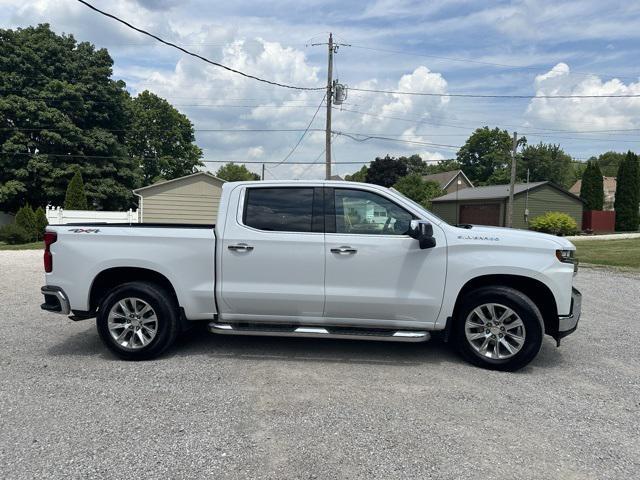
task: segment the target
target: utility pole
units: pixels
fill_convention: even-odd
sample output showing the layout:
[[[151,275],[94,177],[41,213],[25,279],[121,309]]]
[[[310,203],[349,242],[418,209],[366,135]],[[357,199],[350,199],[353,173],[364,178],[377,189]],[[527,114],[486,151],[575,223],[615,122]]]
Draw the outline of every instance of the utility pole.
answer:
[[[265,179],[265,165],[263,162],[262,167],[262,171],[261,180],[264,181]]]
[[[325,172],[326,180],[331,179],[331,116],[332,112],[333,82],[333,59],[334,49],[332,32],[330,33],[328,43],[328,68],[327,81],[326,104],[326,117],[325,140]]]
[[[509,195],[507,207],[506,227],[512,228],[513,224],[513,212],[514,190],[515,183],[516,177],[516,164],[517,142],[517,132],[514,132],[513,137],[513,142],[511,154],[511,170],[509,190]]]

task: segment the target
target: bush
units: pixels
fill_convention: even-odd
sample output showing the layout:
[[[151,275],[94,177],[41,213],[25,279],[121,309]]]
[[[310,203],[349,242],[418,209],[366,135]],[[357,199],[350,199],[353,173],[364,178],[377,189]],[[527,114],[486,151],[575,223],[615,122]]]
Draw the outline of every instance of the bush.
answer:
[[[11,245],[23,244],[31,241],[31,234],[26,231],[23,227],[14,223],[3,226],[0,230],[0,240]]]
[[[29,203],[18,210],[15,217],[15,225],[21,227],[28,236],[28,240],[24,243],[31,241],[36,241],[38,237],[38,230],[35,213]]]
[[[43,240],[44,235],[48,222],[45,211],[42,207],[38,207],[35,211],[35,220],[36,228],[37,240]]]
[[[532,220],[530,224],[530,229],[541,232],[562,236],[575,234],[578,230],[576,221],[572,217],[567,214],[559,212],[548,212],[543,215],[537,217]]]
[[[87,198],[85,192],[82,176],[78,167],[75,172],[67,187],[64,204],[64,208],[68,210],[87,210]]]

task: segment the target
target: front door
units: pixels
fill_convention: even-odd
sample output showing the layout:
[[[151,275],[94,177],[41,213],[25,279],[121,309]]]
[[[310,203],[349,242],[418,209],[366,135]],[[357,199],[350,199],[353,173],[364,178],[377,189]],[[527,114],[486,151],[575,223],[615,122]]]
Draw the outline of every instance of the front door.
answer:
[[[421,250],[417,241],[407,235],[411,220],[416,217],[392,200],[376,192],[353,188],[327,188],[326,192],[328,209],[335,212],[335,216],[327,215],[326,246],[325,316],[328,322],[335,318],[337,323],[346,323],[404,327],[420,322],[433,323],[437,318],[441,305],[444,291],[446,267],[446,247],[443,232],[434,225],[434,234],[437,244],[434,248]]]
[[[235,320],[277,322],[283,323],[321,317],[324,305],[324,218],[322,214],[322,189],[311,187],[267,187],[251,186],[245,188],[239,199],[239,216],[227,221],[223,237],[221,257],[221,319],[229,321]]]

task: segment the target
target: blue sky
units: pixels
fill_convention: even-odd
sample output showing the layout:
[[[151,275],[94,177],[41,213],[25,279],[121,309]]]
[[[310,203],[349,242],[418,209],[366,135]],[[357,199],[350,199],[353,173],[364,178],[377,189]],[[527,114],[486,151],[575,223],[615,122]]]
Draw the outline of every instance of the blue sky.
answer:
[[[338,42],[347,43],[336,55],[335,71],[341,82],[353,87],[444,93],[551,95],[556,94],[640,94],[640,2],[606,1],[515,1],[511,2],[382,0],[370,2],[292,1],[250,2],[219,2],[164,0],[94,0],[94,5],[210,58],[264,78],[302,86],[322,86],[326,80],[326,49],[309,45],[325,41],[330,30]],[[132,94],[148,89],[168,99],[194,122],[198,144],[203,148],[206,160],[266,162],[283,161],[301,135],[296,132],[204,132],[208,129],[298,129],[307,127],[322,97],[322,92],[292,92],[238,77],[172,50],[97,14],[73,0],[0,0],[0,26],[8,29],[47,22],[59,33],[65,32],[109,50],[115,62],[113,76],[125,80]],[[335,162],[364,162],[385,154],[402,155],[417,153],[430,160],[454,157],[456,149],[477,126],[490,125],[525,134],[530,142],[560,143],[566,152],[580,159],[609,150],[640,149],[640,98],[608,99],[479,99],[440,97],[414,97],[351,91],[342,109],[333,112],[334,130],[392,137],[406,142],[374,140],[359,143],[343,135],[333,139]],[[324,133],[312,131],[282,166],[268,166],[267,178],[322,178]],[[361,165],[345,164],[333,168],[341,175],[357,170]],[[324,129],[325,113],[321,108],[311,128]],[[317,165],[296,165],[292,163],[318,161]],[[247,164],[254,171],[260,171],[260,164]],[[218,165],[210,162],[208,168],[215,171]]]

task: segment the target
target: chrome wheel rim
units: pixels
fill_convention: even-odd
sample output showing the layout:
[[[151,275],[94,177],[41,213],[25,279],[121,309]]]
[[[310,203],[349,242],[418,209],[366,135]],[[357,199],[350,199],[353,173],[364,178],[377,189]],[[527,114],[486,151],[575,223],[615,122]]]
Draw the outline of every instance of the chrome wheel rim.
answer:
[[[108,329],[113,340],[121,347],[125,349],[134,350],[143,348],[151,343],[157,334],[158,328],[158,322],[156,314],[152,307],[145,301],[141,299],[132,297],[119,300],[111,309],[108,316]]]
[[[526,335],[526,330],[522,319],[509,307],[495,303],[486,303],[474,308],[468,315],[465,322],[465,337],[477,355],[482,357],[497,360],[502,360],[510,358],[517,354],[524,346]]]

